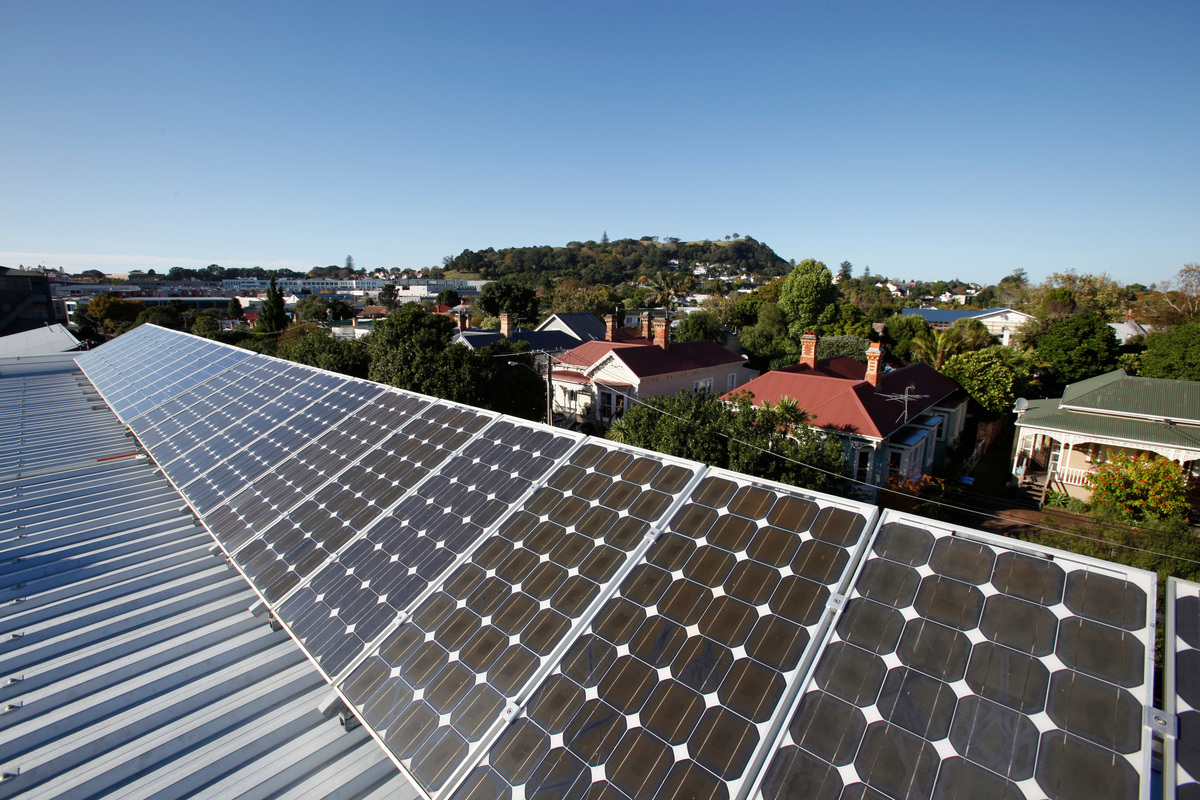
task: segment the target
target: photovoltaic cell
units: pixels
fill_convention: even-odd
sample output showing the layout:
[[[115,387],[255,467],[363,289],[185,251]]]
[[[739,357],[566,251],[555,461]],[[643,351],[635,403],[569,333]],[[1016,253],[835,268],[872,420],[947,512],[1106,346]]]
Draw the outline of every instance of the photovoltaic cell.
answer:
[[[697,467],[590,442],[577,449],[525,503],[427,598],[342,684],[343,691],[384,744],[426,792],[438,793],[456,769],[477,755],[505,707],[527,692],[536,676],[569,641],[569,633],[592,613],[604,590],[674,504],[674,498],[692,482]]]
[[[489,414],[438,403],[427,406],[418,414],[412,413],[412,398],[397,395],[391,421],[381,419],[363,428],[364,419],[351,417],[325,434],[298,455],[297,460],[310,466],[324,478],[314,484],[311,496],[280,492],[281,508],[273,520],[254,524],[246,544],[231,552],[235,561],[272,607],[366,529],[429,473],[465,444],[493,418]],[[267,482],[259,496],[265,502],[268,494],[283,487]],[[261,502],[248,506],[240,502],[235,509],[240,514],[252,513]],[[389,433],[402,417],[406,421],[396,434]],[[368,460],[363,465],[355,464],[361,456]]]
[[[1171,577],[1168,582],[1166,601],[1168,605],[1167,638],[1165,649],[1166,673],[1164,692],[1166,710],[1175,715],[1177,737],[1166,739],[1164,765],[1165,797],[1170,797],[1174,787],[1176,800],[1200,800],[1200,584]]]
[[[411,604],[519,500],[577,443],[577,437],[500,419],[475,436],[468,445],[385,517],[377,522],[280,606],[277,615],[328,676],[337,676]]]
[[[874,508],[715,470],[705,477],[614,595],[457,792],[456,797],[601,796],[615,798],[713,798],[738,796],[756,754],[768,742],[772,722],[790,684],[797,682],[831,594],[847,581],[858,549],[874,516]]]
[[[1011,549],[1004,539],[968,531],[955,531],[924,519],[887,511],[838,623],[814,670],[813,682],[795,710],[760,787],[764,798],[816,797],[1139,798],[1146,746],[1141,707],[1151,699],[1146,660],[1153,647],[1154,575],[1034,548]]]

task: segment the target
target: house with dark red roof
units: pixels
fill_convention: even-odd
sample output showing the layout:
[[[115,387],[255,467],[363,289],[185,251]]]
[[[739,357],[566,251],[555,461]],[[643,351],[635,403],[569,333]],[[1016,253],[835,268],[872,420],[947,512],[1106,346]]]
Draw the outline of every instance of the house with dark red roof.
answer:
[[[643,313],[640,330],[619,327],[615,316],[605,318],[605,338],[583,343],[559,355],[553,362],[553,379],[556,411],[579,419],[592,418],[606,423],[621,415],[635,400],[650,396],[672,396],[683,390],[722,393],[742,387],[759,373],[747,366],[744,359],[712,341],[670,342],[668,320]]]
[[[818,337],[810,332],[802,337],[802,359],[798,365],[765,373],[738,390],[751,393],[753,405],[776,404],[788,397],[808,414],[810,425],[842,438],[853,478],[868,484],[883,485],[895,475],[915,482],[943,460],[947,448],[959,442],[965,423],[967,396],[955,382],[921,361],[894,369],[882,369],[882,348],[875,342],[867,349],[867,364],[846,356],[816,359]]]

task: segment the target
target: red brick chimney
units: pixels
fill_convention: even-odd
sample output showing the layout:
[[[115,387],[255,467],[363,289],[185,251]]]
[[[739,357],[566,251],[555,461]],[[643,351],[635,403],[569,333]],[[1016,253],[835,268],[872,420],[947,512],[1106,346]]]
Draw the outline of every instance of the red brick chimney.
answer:
[[[464,308],[459,310],[457,318],[458,327],[460,331],[467,331],[470,327],[470,313]]]
[[[512,332],[512,316],[508,313],[501,313],[499,317],[500,323],[500,333],[505,339],[509,338]]]
[[[653,327],[653,344],[665,350],[669,349],[669,321],[666,319],[654,319],[652,323]]]
[[[605,341],[611,342],[615,341],[615,335],[618,327],[617,323],[617,319],[615,315],[611,314],[605,316],[605,327],[606,325]]]
[[[649,341],[652,337],[651,316],[649,312],[643,312],[641,315],[641,336]]]
[[[815,370],[817,364],[817,358],[816,353],[818,341],[818,337],[814,331],[808,331],[803,334],[801,338],[802,351],[801,358],[801,364]]]
[[[870,344],[866,351],[867,359],[867,367],[865,376],[865,380],[873,387],[877,387],[881,372],[882,347],[878,341]]]

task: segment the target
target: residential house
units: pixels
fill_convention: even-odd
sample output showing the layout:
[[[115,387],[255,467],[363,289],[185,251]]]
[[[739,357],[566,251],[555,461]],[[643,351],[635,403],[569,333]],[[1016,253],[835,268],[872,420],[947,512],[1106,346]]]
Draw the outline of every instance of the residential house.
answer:
[[[788,397],[809,415],[809,424],[842,439],[852,477],[861,482],[880,487],[895,475],[914,482],[943,461],[947,448],[959,443],[965,424],[967,396],[954,381],[921,362],[894,369],[882,368],[882,347],[874,342],[867,351],[867,365],[847,356],[819,359],[815,356],[819,337],[809,332],[802,337],[802,361],[793,367],[770,371],[749,382],[741,391],[750,392],[754,405],[775,404]]]
[[[590,312],[559,312],[551,315],[536,327],[535,331],[560,331],[573,337],[581,343],[605,338],[605,323]]]
[[[1032,487],[1042,493],[1047,489],[1061,491],[1084,500],[1091,499],[1088,476],[1115,451],[1135,455],[1151,453],[1177,462],[1186,472],[1190,484],[1200,475],[1200,382],[1134,377],[1120,369],[1067,386],[1061,398],[1022,401],[1018,399],[1015,455],[1011,471],[1018,485]]]
[[[515,325],[510,314],[500,314],[500,328],[496,330],[479,330],[469,328],[469,311],[463,309],[457,314],[458,330],[454,337],[453,341],[474,350],[479,350],[493,343],[503,340],[528,343],[530,350],[537,352],[558,354],[579,344],[579,340],[572,335],[561,330],[553,329],[530,329]]]
[[[982,310],[968,308],[956,309],[909,308],[901,310],[904,316],[921,316],[934,330],[944,330],[950,328],[957,320],[966,318],[979,320],[992,336],[997,337],[1003,345],[1010,345],[1013,335],[1021,325],[1033,319],[1031,315],[1003,307],[993,307]]]
[[[605,339],[582,343],[554,359],[553,380],[556,411],[582,419],[590,417],[606,423],[621,415],[635,400],[649,396],[672,396],[683,390],[717,392],[726,392],[742,386],[757,375],[757,371],[746,366],[744,359],[712,341],[670,342],[668,320],[644,313],[641,318],[641,330],[635,332],[618,328],[616,316],[606,317]]]

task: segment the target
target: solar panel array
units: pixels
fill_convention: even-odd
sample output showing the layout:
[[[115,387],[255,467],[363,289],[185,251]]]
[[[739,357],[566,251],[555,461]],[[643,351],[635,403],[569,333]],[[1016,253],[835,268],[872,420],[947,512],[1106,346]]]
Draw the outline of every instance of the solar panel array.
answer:
[[[1164,774],[1167,797],[1173,796],[1180,800],[1197,800],[1200,796],[1200,584],[1171,578],[1167,587],[1167,639],[1165,643],[1166,677],[1164,693],[1168,713],[1174,716],[1176,737],[1166,739]],[[1176,794],[1170,794],[1172,787]]]
[[[148,325],[79,357],[77,362],[190,504],[230,560],[398,765],[427,797],[766,798],[1138,797],[1148,785],[1149,741],[1141,710],[1151,702],[1155,576],[887,511],[880,526],[874,506],[764,481],[277,360]]]

